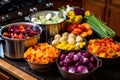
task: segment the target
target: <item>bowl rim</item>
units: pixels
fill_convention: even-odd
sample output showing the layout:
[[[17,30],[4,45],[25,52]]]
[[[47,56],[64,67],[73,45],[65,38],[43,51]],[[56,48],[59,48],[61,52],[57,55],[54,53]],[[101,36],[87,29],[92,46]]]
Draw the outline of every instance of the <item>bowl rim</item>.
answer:
[[[56,61],[56,60],[50,63],[46,64],[42,64],[34,62],[31,62],[29,61],[25,58],[24,58],[26,62],[32,64],[39,65],[43,66],[41,65],[50,65],[51,63],[51,65],[55,63]]]
[[[65,21],[66,19],[66,17],[62,12],[54,10],[42,10],[44,11],[39,11],[32,13],[26,17],[29,22],[30,20],[30,22],[42,25],[52,25],[61,23]],[[44,12],[48,12],[49,14],[49,12],[62,15],[63,19],[63,20],[57,23],[46,24],[38,23],[31,21],[32,16],[36,16],[34,15],[38,14]]]

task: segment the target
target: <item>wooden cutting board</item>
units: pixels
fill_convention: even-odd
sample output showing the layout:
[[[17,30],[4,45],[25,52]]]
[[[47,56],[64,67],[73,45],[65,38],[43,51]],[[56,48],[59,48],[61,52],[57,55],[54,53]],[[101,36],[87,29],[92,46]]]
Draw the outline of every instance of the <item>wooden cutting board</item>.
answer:
[[[7,72],[20,80],[36,80],[38,79],[25,72],[16,67],[4,60],[0,58],[0,68],[4,70],[4,71],[8,71]]]

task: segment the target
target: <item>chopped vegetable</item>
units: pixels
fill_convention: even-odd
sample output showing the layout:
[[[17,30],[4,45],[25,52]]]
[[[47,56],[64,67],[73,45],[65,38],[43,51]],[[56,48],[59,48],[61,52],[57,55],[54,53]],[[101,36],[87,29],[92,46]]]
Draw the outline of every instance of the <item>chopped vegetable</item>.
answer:
[[[57,49],[47,43],[39,43],[37,44],[32,47],[28,48],[26,52],[24,54],[24,58],[31,62],[42,64],[46,64],[54,62],[59,55],[60,54],[60,50]]]
[[[95,55],[99,57],[106,58],[114,58],[120,56],[120,49],[119,45],[120,47],[120,43],[116,43],[112,38],[104,38],[100,39],[91,39],[88,43],[87,47],[88,51]],[[90,60],[93,61],[95,60],[91,58]]]

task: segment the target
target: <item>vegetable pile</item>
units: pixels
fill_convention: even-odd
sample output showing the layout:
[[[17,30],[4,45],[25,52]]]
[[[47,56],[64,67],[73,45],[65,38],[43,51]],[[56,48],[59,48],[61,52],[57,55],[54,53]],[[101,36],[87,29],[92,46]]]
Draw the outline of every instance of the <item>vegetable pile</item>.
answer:
[[[71,33],[79,35],[83,37],[87,37],[92,35],[93,34],[93,30],[91,29],[90,24],[85,22],[84,20],[84,16],[90,16],[90,11],[85,11],[82,9],[78,7],[70,7],[68,4],[65,9],[65,7],[60,8],[60,10],[63,14],[67,16],[66,23],[67,23],[67,27],[66,31],[70,32]]]
[[[34,28],[35,27],[25,24],[27,25],[23,24],[25,25],[22,24],[20,25],[13,25],[15,26],[12,25],[6,28],[3,32],[3,36],[8,38],[15,39],[23,39],[33,37],[36,35],[37,35],[41,32],[40,31],[38,27]]]
[[[82,74],[87,73],[90,71],[91,71],[96,67],[96,63],[97,61],[95,57],[91,54],[89,52],[79,51],[74,52],[76,51],[69,51],[71,52],[61,53],[61,54],[58,59],[59,59],[58,62],[58,64],[62,70],[66,71],[70,73],[78,73]]]
[[[66,32],[62,33],[62,35],[58,34],[55,35],[53,40],[52,40],[51,44],[57,48],[63,50],[77,50],[83,48],[86,44],[86,40],[82,37],[79,35],[72,34],[72,33],[71,33]]]
[[[85,38],[86,37],[91,36],[93,33],[93,31],[89,23],[83,23],[79,24],[74,22],[75,23],[71,23],[71,24],[67,26],[67,31],[77,35],[79,35]]]
[[[59,55],[60,54],[60,50],[57,49],[47,43],[39,43],[37,44],[32,47],[28,48],[26,52],[24,54],[24,58],[28,60],[30,62],[41,64],[44,64],[53,63]]]
[[[67,27],[67,31],[70,32],[74,33],[75,34],[79,34],[83,37],[87,37],[93,35],[93,31],[95,34],[95,35],[99,36],[101,38],[109,37],[113,37],[115,36],[115,32],[111,29],[103,22],[94,16],[94,14],[93,14],[89,11],[86,10],[86,11],[78,7],[72,7],[68,5],[65,7],[63,7],[59,9],[62,13],[63,11],[63,14],[67,16],[67,21],[66,19]],[[89,25],[90,25],[88,30],[88,28],[86,28],[86,25],[80,25],[84,23],[85,23]]]
[[[116,43],[112,38],[104,38],[102,39],[92,39],[88,42],[87,49],[88,51],[95,55],[99,57],[106,58],[114,58],[120,56],[120,43]]]

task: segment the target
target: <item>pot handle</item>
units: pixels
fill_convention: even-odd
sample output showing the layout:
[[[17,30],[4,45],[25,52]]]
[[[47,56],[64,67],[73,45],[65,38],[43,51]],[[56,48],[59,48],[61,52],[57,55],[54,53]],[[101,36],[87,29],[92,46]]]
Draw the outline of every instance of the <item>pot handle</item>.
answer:
[[[101,67],[102,65],[102,60],[100,59],[98,59],[97,67]]]
[[[2,34],[1,29],[5,26],[0,26],[0,43],[4,42],[4,40],[1,35],[2,35],[1,32]]]

